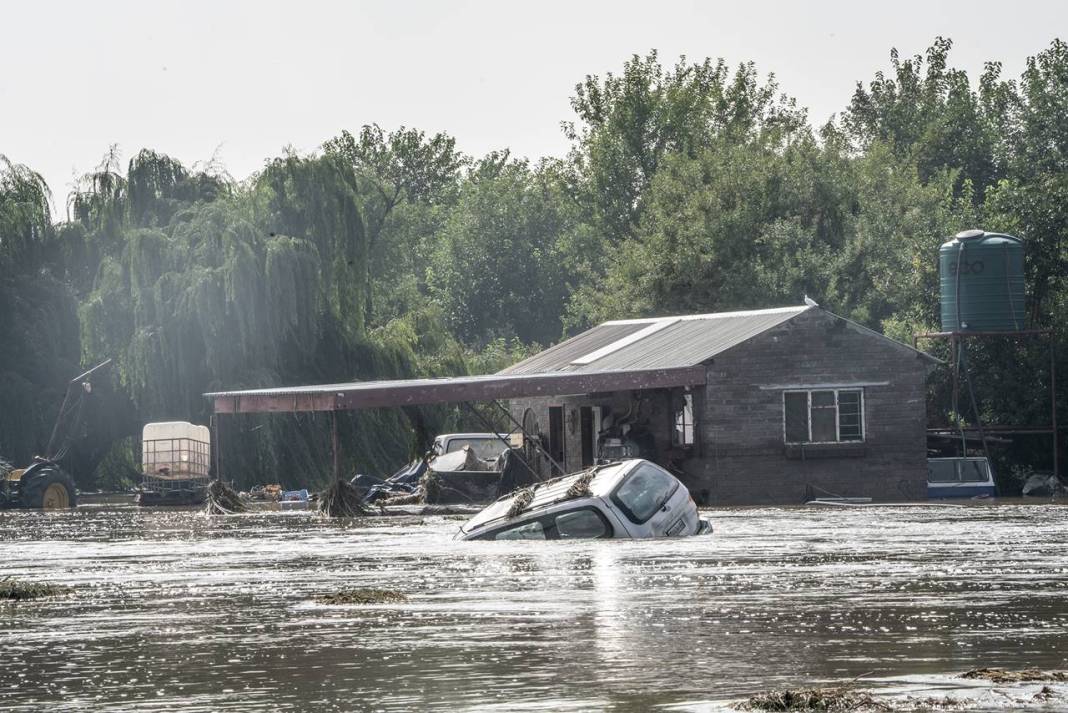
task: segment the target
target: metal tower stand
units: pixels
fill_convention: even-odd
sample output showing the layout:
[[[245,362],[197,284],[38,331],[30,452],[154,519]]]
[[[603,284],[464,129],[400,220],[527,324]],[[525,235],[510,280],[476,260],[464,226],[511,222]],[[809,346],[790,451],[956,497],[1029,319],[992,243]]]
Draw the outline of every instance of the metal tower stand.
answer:
[[[952,358],[951,364],[952,378],[952,402],[959,419],[960,373],[960,348],[968,338],[1013,337],[1047,337],[1049,341],[1050,379],[1049,391],[1050,397],[1051,421],[1049,426],[983,426],[980,422],[977,426],[965,427],[958,425],[957,429],[927,429],[929,434],[946,434],[951,431],[963,435],[969,432],[978,433],[986,451],[986,434],[1021,435],[1050,435],[1052,443],[1052,454],[1053,476],[1059,479],[1057,410],[1056,393],[1055,334],[1053,329],[1028,329],[1024,330],[990,331],[955,331],[913,334],[913,346],[918,348],[920,339],[940,340],[949,339]]]

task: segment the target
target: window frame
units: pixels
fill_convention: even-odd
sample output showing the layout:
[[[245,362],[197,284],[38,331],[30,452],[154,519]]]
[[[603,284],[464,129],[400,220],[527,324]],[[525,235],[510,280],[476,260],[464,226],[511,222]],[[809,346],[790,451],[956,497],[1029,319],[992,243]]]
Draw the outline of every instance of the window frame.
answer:
[[[510,541],[508,540],[497,540],[496,537],[499,533],[525,526],[533,522],[539,522],[545,535],[543,540],[530,540],[535,541],[581,539],[579,538],[560,538],[556,525],[556,518],[561,515],[569,514],[581,511],[592,511],[601,521],[605,529],[605,533],[595,538],[580,538],[584,539],[610,539],[615,537],[615,528],[610,520],[600,508],[592,505],[583,505],[583,506],[567,508],[548,513],[544,513],[515,522],[499,526],[473,539],[496,541]]]
[[[784,445],[831,445],[865,443],[867,439],[868,431],[866,420],[866,406],[865,389],[861,387],[821,387],[815,386],[810,388],[790,389],[783,389],[782,394],[782,434]],[[812,423],[813,395],[817,392],[834,392],[835,432],[835,441],[819,441],[813,440]],[[788,439],[787,420],[787,408],[786,403],[788,394],[806,394],[807,441],[792,441]],[[841,436],[841,421],[840,396],[842,392],[859,394],[860,438],[849,439],[843,440]],[[831,408],[826,406],[816,408]]]

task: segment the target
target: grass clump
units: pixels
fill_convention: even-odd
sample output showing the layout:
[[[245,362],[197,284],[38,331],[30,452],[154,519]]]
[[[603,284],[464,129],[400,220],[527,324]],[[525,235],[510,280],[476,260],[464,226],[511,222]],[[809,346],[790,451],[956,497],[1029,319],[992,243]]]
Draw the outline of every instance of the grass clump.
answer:
[[[0,579],[0,600],[9,601],[20,601],[36,599],[46,597],[60,596],[69,592],[70,588],[60,585],[36,582],[31,582],[9,578]]]
[[[1035,668],[1031,668],[1015,671],[996,668],[977,668],[961,674],[960,678],[976,680],[986,680],[997,684],[1028,682],[1068,682],[1068,671],[1046,671]]]
[[[739,709],[749,711],[822,711],[831,713],[850,711],[875,710],[891,710],[890,706],[876,700],[868,691],[859,691],[850,687],[831,688],[789,689],[764,693],[753,696],[739,705]]]
[[[507,513],[508,518],[516,517],[528,508],[533,500],[534,494],[533,488],[526,487],[517,491],[513,497],[511,504]]]
[[[328,517],[350,518],[370,514],[370,510],[363,504],[363,499],[356,487],[344,480],[335,480],[330,486],[319,495],[318,512]]]
[[[565,495],[567,499],[574,499],[588,497],[592,495],[590,485],[596,474],[596,470],[588,470],[579,475],[569,487]]]
[[[247,503],[241,499],[240,495],[222,481],[217,479],[210,482],[207,489],[205,504],[205,513],[210,515],[242,513],[249,509]]]
[[[408,597],[402,593],[392,590],[365,588],[345,590],[315,597],[315,601],[322,604],[334,605],[353,604],[369,604],[402,603],[408,601]]]

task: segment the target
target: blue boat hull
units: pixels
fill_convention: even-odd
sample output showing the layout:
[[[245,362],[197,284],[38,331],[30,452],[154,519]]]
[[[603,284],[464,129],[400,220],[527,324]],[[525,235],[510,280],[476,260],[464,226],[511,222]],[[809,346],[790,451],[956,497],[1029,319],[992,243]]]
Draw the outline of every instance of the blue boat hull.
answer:
[[[927,494],[929,499],[960,498],[969,498],[986,496],[993,497],[997,495],[995,486],[991,484],[981,484],[953,485],[928,485]]]

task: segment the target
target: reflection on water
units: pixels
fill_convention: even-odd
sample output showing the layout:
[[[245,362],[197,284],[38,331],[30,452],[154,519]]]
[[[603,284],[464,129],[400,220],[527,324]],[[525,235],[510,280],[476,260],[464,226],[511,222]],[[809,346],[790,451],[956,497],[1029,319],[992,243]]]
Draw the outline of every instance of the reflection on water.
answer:
[[[7,710],[182,709],[193,710],[645,710],[654,705],[693,707],[777,686],[843,681],[868,672],[878,678],[945,674],[980,666],[1068,668],[1068,508],[1064,507],[1016,504],[959,508],[747,509],[709,511],[716,535],[671,541],[457,542],[450,539],[459,522],[439,517],[327,522],[300,512],[209,518],[194,513],[90,508],[59,514],[10,511],[0,514],[0,574],[72,584],[77,592],[65,599],[0,606],[0,708]],[[313,595],[356,586],[397,589],[410,595],[409,603],[380,606],[324,606],[311,602]]]

